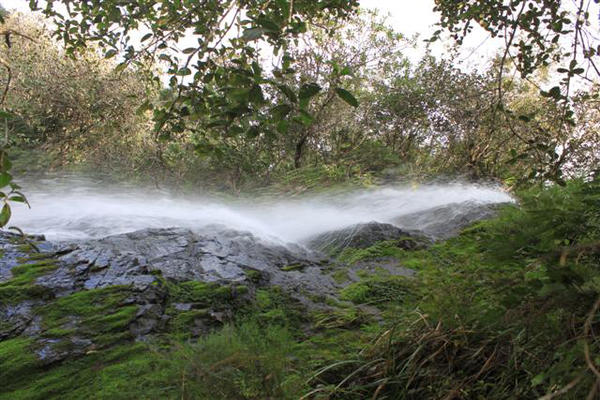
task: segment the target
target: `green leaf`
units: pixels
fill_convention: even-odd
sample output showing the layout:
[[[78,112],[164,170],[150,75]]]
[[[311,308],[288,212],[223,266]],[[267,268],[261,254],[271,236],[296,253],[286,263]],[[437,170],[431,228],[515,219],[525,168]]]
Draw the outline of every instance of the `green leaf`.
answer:
[[[263,27],[265,32],[270,32],[274,33],[279,32],[281,28],[280,27],[277,23],[263,16],[262,16],[257,19],[257,23]]]
[[[146,100],[145,102],[140,105],[136,111],[136,115],[140,116],[144,114],[145,112],[153,109],[153,105],[149,102],[151,101]]]
[[[0,227],[4,227],[9,222],[11,215],[11,210],[9,205],[5,203],[0,213]]]
[[[300,110],[300,114],[298,116],[294,117],[294,121],[295,121],[305,126],[310,126],[314,121],[314,117],[310,114],[304,110]]]
[[[12,113],[11,113],[4,111],[0,111],[0,118],[5,119],[12,119],[16,116]]]
[[[556,86],[547,91],[540,91],[541,96],[546,97],[551,97],[555,99],[555,100],[559,100],[562,96],[561,92],[560,87]]]
[[[358,107],[360,105],[359,104],[356,98],[348,91],[342,88],[336,88],[335,90],[337,95],[348,104],[354,107]]]
[[[108,50],[105,54],[105,58],[108,59],[114,57],[117,53],[118,52],[114,49],[110,49],[112,50]]]
[[[12,167],[12,163],[9,158],[7,154],[3,154],[2,159],[2,170],[6,172],[7,171],[9,171]]]
[[[263,36],[264,32],[265,32],[263,28],[252,28],[244,30],[242,37],[243,40],[248,41],[253,41],[257,40]]]
[[[288,132],[289,126],[289,122],[286,120],[282,120],[277,123],[276,130],[281,134],[285,134]]]
[[[531,118],[529,116],[525,115],[519,115],[518,119],[524,122],[530,122],[531,120]]]
[[[9,198],[10,202],[11,201],[23,203],[27,203],[27,201],[25,197],[17,195],[15,195],[10,197]]]
[[[257,104],[258,105],[263,104],[265,100],[263,94],[262,90],[260,86],[261,85],[254,85],[250,91],[249,94],[249,99],[253,104]]]
[[[531,379],[531,385],[533,386],[537,386],[543,383],[546,378],[545,372],[544,374],[543,372],[535,376]]]
[[[12,180],[12,176],[8,173],[6,172],[2,172],[4,173],[0,173],[0,188],[2,188],[8,185],[9,185]]]
[[[254,61],[251,65],[253,73],[256,77],[260,77],[262,73],[262,69],[258,63],[259,62]]]
[[[229,91],[229,97],[234,100],[241,103],[246,103],[249,97],[250,91],[250,90],[246,88],[235,88]]]
[[[218,119],[211,121],[206,127],[208,128],[223,127],[228,125],[229,123],[227,120],[223,119]]]
[[[119,64],[115,67],[115,72],[118,73],[119,73],[125,70],[127,66],[127,64],[128,63],[124,62]]]
[[[183,67],[177,71],[176,75],[181,76],[187,76],[191,75],[192,72],[190,68],[186,67]]]
[[[296,103],[297,101],[297,97],[293,90],[290,87],[286,85],[279,85],[278,87],[283,93],[291,102]]]
[[[310,84],[305,84],[301,86],[299,94],[299,98],[303,100],[309,99],[317,94],[321,91],[321,87],[318,84],[314,83],[308,83]]]
[[[271,113],[273,114],[274,118],[278,120],[282,120],[292,111],[292,107],[286,104],[281,104],[271,109]]]
[[[258,127],[254,126],[251,126],[246,132],[246,137],[250,139],[253,139],[259,136],[259,131]]]

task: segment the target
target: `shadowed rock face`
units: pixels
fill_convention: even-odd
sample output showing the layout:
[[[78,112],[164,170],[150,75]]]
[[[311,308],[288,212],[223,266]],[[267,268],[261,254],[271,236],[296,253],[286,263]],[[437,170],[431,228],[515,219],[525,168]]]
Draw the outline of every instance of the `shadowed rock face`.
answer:
[[[393,224],[408,231],[416,231],[434,240],[444,240],[457,235],[464,228],[478,221],[495,217],[498,204],[484,204],[471,201],[460,203],[454,203],[414,213],[401,216],[393,220]]]
[[[346,248],[362,249],[369,247],[380,241],[397,241],[397,246],[409,250],[416,249],[429,244],[431,240],[444,240],[459,234],[462,229],[478,221],[495,217],[498,204],[483,204],[469,201],[461,203],[454,203],[401,216],[394,219],[392,224],[373,221],[368,223],[359,224],[317,235],[306,241],[306,247],[334,256],[342,252]]]
[[[169,280],[229,283],[240,283],[248,281],[248,275],[259,273],[269,284],[282,286],[292,291],[301,289],[319,292],[328,292],[332,290],[331,283],[322,278],[317,259],[299,246],[286,246],[265,242],[249,233],[232,230],[218,226],[209,226],[199,234],[185,229],[149,229],[95,240],[54,245],[55,251],[59,256],[59,269],[36,280],[38,285],[52,289],[56,294],[61,295],[84,289],[95,289],[117,285],[128,285],[140,291],[145,290],[157,280],[157,274]],[[292,271],[290,264],[295,266]]]
[[[367,248],[378,242],[384,241],[397,240],[397,245],[402,248],[413,249],[423,245],[423,240],[418,235],[412,234],[393,225],[372,221],[372,222],[350,226],[342,229],[328,232],[315,236],[307,241],[307,247],[334,256],[340,254],[345,248],[362,249]]]

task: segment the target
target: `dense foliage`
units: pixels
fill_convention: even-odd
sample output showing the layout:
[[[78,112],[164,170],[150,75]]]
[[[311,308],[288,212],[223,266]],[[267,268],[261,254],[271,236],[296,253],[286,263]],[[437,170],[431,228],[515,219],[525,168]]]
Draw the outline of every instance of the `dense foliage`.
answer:
[[[149,68],[116,72],[116,64],[110,60],[105,60],[92,49],[79,51],[76,59],[65,57],[63,50],[50,38],[50,33],[38,19],[19,15],[9,16],[4,25],[6,29],[17,30],[36,40],[15,41],[9,48],[5,42],[0,49],[0,55],[5,58],[13,72],[5,105],[12,115],[8,117],[8,136],[12,144],[23,148],[40,147],[51,153],[56,152],[64,155],[65,161],[103,163],[110,168],[128,169],[136,166],[126,163],[135,159],[143,150],[145,143],[152,140],[148,132],[151,128],[146,117],[135,115],[140,103],[158,91],[140,78]],[[144,154],[150,163],[149,150]],[[129,160],[125,159],[120,153],[128,154]]]
[[[426,59],[411,68],[401,54],[408,42],[376,19],[355,19],[356,2],[324,1],[214,1],[197,4],[193,2],[76,2],[48,1],[40,9],[55,22],[54,36],[63,42],[67,53],[74,54],[82,48],[99,45],[107,58],[119,59],[118,71],[146,67],[149,56],[161,61],[164,71],[154,70],[154,81],[166,73],[167,87],[160,99],[146,98],[139,110],[152,110],[155,129],[161,140],[169,142],[155,153],[179,177],[189,178],[188,171],[213,169],[207,176],[227,175],[216,180],[236,190],[257,178],[265,182],[294,168],[335,164],[327,167],[340,177],[363,176],[383,167],[367,165],[376,158],[387,166],[400,165],[406,171],[421,171],[434,164],[434,171],[515,179],[563,181],[567,169],[570,176],[593,170],[598,157],[589,146],[595,127],[588,125],[589,108],[596,108],[597,94],[592,84],[596,57],[593,12],[595,5],[583,0],[572,7],[559,2],[522,0],[509,2],[437,1],[435,9],[441,13],[440,28],[433,40],[448,30],[460,44],[476,22],[494,37],[504,37],[506,48],[487,74],[467,73],[450,64]],[[564,76],[558,86],[538,92],[544,82],[539,75],[546,69]],[[30,1],[32,9],[38,9],[38,1]],[[271,66],[264,59],[273,52]],[[521,78],[511,77],[514,70]]]
[[[12,202],[28,202],[9,171],[36,173],[60,167],[73,167],[165,183],[239,192],[248,188],[274,192],[324,190],[341,183],[369,185],[386,180],[417,181],[446,176],[480,180],[499,180],[514,192],[519,204],[503,206],[497,218],[474,225],[455,238],[411,251],[390,240],[365,249],[345,249],[330,272],[335,281],[346,284],[335,299],[311,299],[325,311],[307,308],[272,286],[249,292],[247,287],[159,280],[168,319],[150,344],[137,342],[128,327],[139,311],[128,299],[128,288],[114,286],[51,298],[35,279],[56,269],[56,258],[23,245],[27,255],[0,286],[0,304],[32,303],[45,340],[90,334],[98,348],[48,366],[36,359],[37,344],[24,337],[11,337],[12,327],[0,325],[0,399],[92,398],[265,399],[492,399],[539,398],[592,399],[600,396],[600,345],[595,334],[600,325],[600,193],[599,110],[596,62],[598,51],[593,34],[595,2],[580,0],[571,8],[554,0],[435,1],[442,20],[433,41],[449,32],[460,43],[477,23],[493,37],[503,37],[506,47],[483,71],[472,71],[428,52],[419,60],[408,60],[405,50],[416,43],[395,30],[376,13],[357,10],[357,1],[329,0],[185,0],[31,1],[30,5],[52,20],[16,14],[0,14],[0,88],[4,90],[0,99],[0,228],[9,223]],[[416,271],[412,278],[393,276],[375,267],[382,256]],[[180,310],[175,305],[187,302],[220,309],[227,320],[208,319],[204,310]],[[210,330],[200,337],[189,334],[194,320],[210,320]],[[347,267],[367,265],[358,282],[347,281]],[[75,316],[80,325],[69,325],[64,316]]]
[[[307,30],[310,23],[317,19],[343,19],[352,13],[358,1],[325,0],[321,1],[252,1],[215,0],[206,2],[180,1],[174,3],[154,1],[119,1],[65,2],[66,12],[55,7],[56,0],[47,2],[43,8],[45,15],[52,16],[57,28],[55,35],[64,41],[68,52],[73,52],[93,41],[105,49],[106,58],[114,57],[121,50],[124,58],[119,70],[129,65],[139,65],[141,57],[148,55],[156,56],[167,65],[171,95],[153,112],[157,130],[165,140],[187,130],[202,133],[211,133],[223,137],[245,135],[249,136],[268,135],[276,129],[277,123],[286,117],[306,126],[310,126],[309,100],[322,89],[314,82],[308,82],[298,87],[289,87],[282,78],[295,74],[287,48],[290,42]],[[258,42],[271,47],[274,53],[282,55],[280,64],[268,73],[260,63],[260,49]],[[287,103],[265,109],[267,102],[266,90],[276,90],[285,95]],[[342,88],[338,88],[339,96],[353,102],[352,96]],[[138,40],[131,40],[137,28],[143,36]],[[155,106],[148,101],[144,106],[150,110]],[[31,1],[32,9],[37,7],[37,1]],[[288,112],[282,112],[282,107],[291,107]]]
[[[538,398],[593,399],[598,395],[597,356],[600,345],[594,333],[599,323],[598,253],[600,190],[599,181],[590,182],[572,181],[565,188],[531,189],[520,193],[520,207],[510,206],[503,209],[499,218],[475,225],[458,237],[424,251],[396,253],[397,257],[420,272],[416,285],[404,284],[412,295],[390,296],[398,285],[394,280],[378,281],[379,291],[354,286],[354,296],[361,303],[370,303],[376,299],[379,306],[387,311],[391,322],[373,341],[372,345],[347,364],[331,365],[337,372],[337,381],[329,379],[332,372],[329,368],[324,379],[338,384],[323,390],[334,398],[373,398],[406,399],[437,398],[484,398],[489,399]],[[359,259],[378,254],[362,250]],[[387,288],[385,297],[380,295],[382,286]]]
[[[261,89],[265,100],[252,107],[263,116],[275,113],[272,130],[253,125],[245,132],[223,132],[222,127],[213,126],[209,113],[181,116],[182,129],[168,130],[169,139],[151,132],[157,110],[177,100],[176,88],[139,77],[150,77],[162,68],[150,58],[124,69],[113,58],[103,59],[92,47],[78,50],[78,58],[65,57],[60,46],[52,41],[40,21],[16,15],[8,19],[5,26],[39,38],[34,42],[19,40],[4,48],[14,74],[6,105],[14,116],[8,119],[11,140],[20,149],[32,149],[17,160],[18,167],[43,169],[50,165],[73,165],[139,177],[141,173],[166,181],[237,190],[280,182],[295,181],[309,187],[314,173],[332,181],[354,180],[369,182],[381,175],[420,176],[461,175],[473,178],[500,178],[512,184],[589,175],[599,164],[595,147],[598,119],[594,88],[571,98],[576,125],[563,125],[563,107],[541,94],[530,80],[511,78],[502,81],[504,110],[499,111],[497,100],[497,64],[487,73],[466,71],[428,54],[419,62],[410,62],[403,52],[415,43],[393,30],[384,19],[369,11],[343,23],[325,20],[310,26],[297,42],[287,44],[287,63],[294,73],[280,75],[277,67],[268,73],[279,75],[280,86]],[[304,87],[310,101],[293,92]],[[211,125],[200,128],[198,123]]]

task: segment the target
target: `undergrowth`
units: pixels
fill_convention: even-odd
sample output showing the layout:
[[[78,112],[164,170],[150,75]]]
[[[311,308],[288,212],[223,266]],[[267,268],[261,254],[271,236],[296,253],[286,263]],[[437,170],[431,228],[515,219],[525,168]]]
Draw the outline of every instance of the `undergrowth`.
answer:
[[[353,399],[459,399],[548,399],[560,396],[566,399],[592,399],[599,395],[599,344],[594,334],[599,326],[598,312],[600,289],[600,244],[600,182],[571,182],[568,186],[534,189],[520,193],[520,207],[506,206],[496,219],[480,223],[466,230],[461,236],[405,256],[406,261],[418,271],[416,296],[400,298],[405,304],[370,346],[346,359],[330,365],[317,372],[313,379],[320,382],[306,398]],[[371,301],[368,281],[345,288],[345,296],[354,301]],[[398,303],[390,289],[380,300]]]
[[[337,301],[330,300],[327,307],[309,312],[281,289],[165,281],[160,288],[167,293],[165,307],[170,318],[163,331],[148,342],[135,342],[128,327],[139,309],[128,300],[128,290],[117,287],[81,292],[49,301],[38,308],[44,338],[60,339],[76,336],[89,337],[97,345],[87,353],[45,366],[36,355],[40,345],[30,338],[17,337],[0,342],[0,399],[318,399],[590,399],[599,397],[600,346],[594,333],[599,329],[600,285],[600,182],[573,182],[564,187],[538,188],[519,193],[519,206],[503,206],[497,218],[474,225],[455,238],[416,250],[403,250],[393,242],[383,242],[366,249],[346,250],[341,259],[354,265],[375,265],[380,258],[389,258],[416,271],[415,277],[401,277],[386,273],[360,274],[361,280],[345,284]],[[55,267],[50,259],[16,269],[15,278],[0,286],[0,292],[35,299],[44,293],[29,293],[37,276]],[[200,338],[190,334],[191,324],[210,319],[215,312],[232,311],[227,320],[214,322]],[[188,304],[192,308],[181,311],[175,305]]]

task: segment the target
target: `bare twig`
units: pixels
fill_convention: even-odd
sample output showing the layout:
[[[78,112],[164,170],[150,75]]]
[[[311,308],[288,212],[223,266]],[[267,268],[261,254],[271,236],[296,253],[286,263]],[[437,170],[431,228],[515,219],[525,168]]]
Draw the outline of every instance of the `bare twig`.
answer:
[[[544,396],[541,397],[537,400],[550,400],[567,393],[569,391],[574,387],[580,382],[584,375],[582,374],[573,379],[571,382],[559,390],[555,392],[549,393]]]
[[[7,29],[0,31],[0,36],[7,36],[14,35],[22,37],[31,41],[35,43],[38,43],[35,39],[28,35],[18,31],[16,31],[12,29]]]
[[[586,361],[588,367],[594,374],[600,380],[600,372],[591,358],[590,353],[589,344],[587,340],[591,330],[591,326],[594,318],[597,312],[600,307],[600,296],[596,301],[586,320],[584,327],[584,339],[585,337],[584,346],[584,353]]]
[[[6,100],[10,86],[12,79],[12,70],[9,64],[4,60],[0,58],[0,65],[4,67],[7,71],[7,81],[1,96],[0,99],[0,107],[3,106]]]

